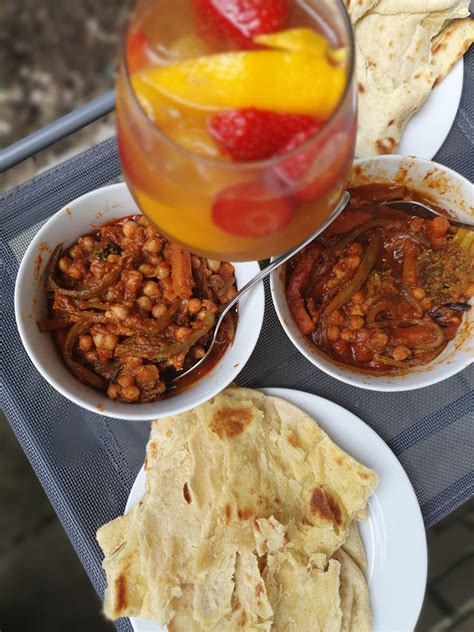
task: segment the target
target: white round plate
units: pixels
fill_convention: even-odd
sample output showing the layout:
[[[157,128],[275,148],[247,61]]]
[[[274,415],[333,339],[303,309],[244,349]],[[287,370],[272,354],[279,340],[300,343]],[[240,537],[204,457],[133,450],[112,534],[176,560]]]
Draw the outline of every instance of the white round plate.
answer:
[[[441,83],[433,89],[429,97],[422,106],[409,121],[403,134],[397,153],[403,155],[411,155],[427,159],[432,159],[447,137],[454,121],[460,102],[463,84],[463,59],[461,58],[455,65]]]
[[[379,484],[369,501],[368,520],[359,523],[361,536],[366,550],[368,565],[367,577],[373,616],[373,632],[408,632],[414,629],[423,603],[427,573],[427,550],[425,530],[421,512],[412,486],[401,464],[382,439],[367,425],[357,417],[342,407],[318,396],[300,391],[282,388],[261,389],[265,394],[280,397],[294,404],[316,419],[318,423],[338,445],[363,464],[375,470],[380,478]],[[142,498],[145,487],[145,473],[143,467],[138,474],[130,493],[125,510],[125,514]],[[167,628],[140,618],[130,617],[134,632],[164,632]]]

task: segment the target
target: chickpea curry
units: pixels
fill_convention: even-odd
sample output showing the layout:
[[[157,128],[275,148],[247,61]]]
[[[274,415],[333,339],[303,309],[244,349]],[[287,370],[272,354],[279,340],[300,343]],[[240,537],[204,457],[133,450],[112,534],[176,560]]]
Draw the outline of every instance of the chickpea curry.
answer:
[[[456,335],[465,312],[470,309],[469,299],[474,293],[473,261],[474,239],[472,232],[452,226],[447,216],[425,219],[381,204],[392,199],[423,200],[421,196],[403,186],[374,184],[351,189],[351,202],[325,232],[288,263],[286,292],[288,304],[299,329],[323,352],[335,361],[373,373],[400,371],[431,362]]]
[[[50,302],[50,319],[37,323],[41,332],[52,332],[67,367],[81,382],[106,393],[110,399],[125,402],[151,402],[178,390],[173,381],[180,371],[186,370],[202,358],[211,339],[220,306],[236,295],[235,269],[231,264],[192,255],[177,245],[168,242],[144,216],[134,215],[95,229],[91,234],[81,237],[65,251],[60,244],[52,254],[47,271],[46,288]],[[215,365],[233,339],[236,316],[230,313],[221,326],[214,349],[199,368],[183,379],[180,388],[187,387]]]

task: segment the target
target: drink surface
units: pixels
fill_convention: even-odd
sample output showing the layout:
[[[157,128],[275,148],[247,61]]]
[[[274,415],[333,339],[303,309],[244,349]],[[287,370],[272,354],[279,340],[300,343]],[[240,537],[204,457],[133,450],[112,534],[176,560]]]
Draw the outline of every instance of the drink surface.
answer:
[[[264,258],[284,251],[305,239],[329,215],[345,187],[353,154],[355,130],[355,109],[351,83],[349,33],[340,26],[328,23],[315,2],[304,6],[284,0],[164,0],[139,3],[127,34],[118,83],[117,120],[120,159],[127,182],[139,206],[167,237],[200,254],[220,259],[247,260]]]

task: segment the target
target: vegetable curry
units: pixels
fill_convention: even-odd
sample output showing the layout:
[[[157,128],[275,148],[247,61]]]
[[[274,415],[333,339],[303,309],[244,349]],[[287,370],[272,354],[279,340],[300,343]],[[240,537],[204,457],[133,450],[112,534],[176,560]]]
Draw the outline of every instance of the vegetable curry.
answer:
[[[383,205],[384,200],[401,199],[423,200],[420,195],[402,186],[374,184],[350,189],[351,202],[324,233],[291,260],[288,265],[286,295],[291,312],[300,330],[322,351],[336,361],[360,369],[376,373],[406,370],[414,366],[427,364],[437,356],[456,335],[465,312],[471,308],[467,301],[474,294],[473,271],[473,232],[453,227],[445,216],[429,220]]]
[[[68,368],[81,382],[106,393],[110,399],[126,402],[151,402],[177,390],[173,383],[174,378],[202,358],[211,339],[219,307],[236,295],[235,271],[231,264],[192,255],[177,245],[168,243],[143,215],[135,215],[97,228],[93,233],[83,236],[64,252],[61,244],[53,252],[47,271],[46,289],[50,298],[50,319],[38,323],[41,332],[51,331]],[[219,330],[218,339],[211,353],[197,370],[180,381],[180,389],[185,388],[213,367],[233,340],[236,313],[227,316]]]

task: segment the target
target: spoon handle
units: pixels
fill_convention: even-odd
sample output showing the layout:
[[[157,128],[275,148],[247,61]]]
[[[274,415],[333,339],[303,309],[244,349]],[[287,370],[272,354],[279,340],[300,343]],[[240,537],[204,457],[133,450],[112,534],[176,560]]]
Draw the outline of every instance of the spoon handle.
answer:
[[[222,320],[229,311],[240,299],[246,292],[262,280],[271,274],[271,272],[286,262],[298,252],[314,240],[319,234],[323,232],[342,211],[347,205],[350,199],[349,193],[345,191],[339,203],[325,221],[319,226],[317,230],[313,233],[302,243],[283,254],[273,259],[268,266],[263,269],[238,291],[236,295],[226,304],[221,314],[215,329],[218,328]]]

